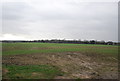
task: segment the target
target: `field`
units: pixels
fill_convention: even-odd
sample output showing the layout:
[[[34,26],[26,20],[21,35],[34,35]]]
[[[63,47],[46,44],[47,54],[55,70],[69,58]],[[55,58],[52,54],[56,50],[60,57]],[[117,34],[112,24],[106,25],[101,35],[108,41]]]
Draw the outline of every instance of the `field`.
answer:
[[[2,58],[3,70],[2,68],[3,74],[3,79],[117,79],[118,77],[118,46],[110,45],[102,45],[82,44],[71,44],[51,43],[2,43]]]

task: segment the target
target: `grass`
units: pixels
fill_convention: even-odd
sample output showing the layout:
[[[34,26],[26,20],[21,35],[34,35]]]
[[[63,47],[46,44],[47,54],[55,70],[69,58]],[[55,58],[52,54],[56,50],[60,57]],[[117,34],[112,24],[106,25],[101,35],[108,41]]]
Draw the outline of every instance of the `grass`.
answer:
[[[2,50],[2,55],[13,55],[22,54],[26,54],[41,53],[52,53],[67,52],[72,52],[77,51],[83,53],[87,53],[85,52],[90,53],[104,54],[108,54],[113,56],[116,57],[118,53],[118,48],[117,46],[107,45],[99,45],[83,44],[64,44],[48,43],[4,43],[2,44],[2,48],[3,52]]]
[[[97,68],[97,65],[101,64],[101,67],[102,66],[104,66],[107,68],[112,64],[116,65],[116,60],[112,60],[114,59],[118,59],[118,46],[110,45],[102,45],[84,44],[71,44],[53,43],[2,43],[2,54],[4,58],[4,60],[3,69],[7,69],[8,71],[4,76],[3,74],[3,78],[18,79],[52,79],[58,76],[63,76],[68,73],[70,75],[69,73],[73,73],[80,72],[83,70],[86,71],[85,68],[81,69],[79,68],[82,67],[82,66],[77,63],[78,62],[80,63],[82,59],[86,64],[91,63],[95,61],[96,63],[97,64],[93,66],[91,65],[89,66],[93,68],[96,67],[96,71],[101,71],[99,67]],[[29,65],[29,63],[25,65],[24,64],[25,63],[19,62],[21,61],[19,60],[28,62],[32,60],[33,64]],[[13,60],[16,62],[18,62],[18,65],[14,65],[15,63],[9,63],[9,61],[12,62]],[[102,65],[105,63],[112,63],[108,65]],[[91,59],[90,62],[85,59],[89,58]],[[67,55],[68,51],[69,53],[74,55]],[[78,52],[77,54],[73,54],[72,52]],[[24,54],[24,56],[22,57],[18,55]],[[67,70],[67,73],[66,73],[62,71]],[[12,57],[14,57],[14,60],[10,59]],[[19,65],[19,63],[20,63],[24,65]],[[117,66],[114,66],[114,70],[116,67]],[[34,62],[39,62],[38,64]],[[88,66],[83,66],[83,67],[87,67]],[[88,69],[87,69],[88,71],[90,70]],[[29,56],[26,55],[28,54]],[[83,54],[82,56],[80,55]],[[17,55],[19,56],[14,56]],[[39,64],[42,63],[44,64]],[[78,79],[79,81],[79,76]],[[71,57],[68,57],[69,56]],[[112,58],[109,58],[110,57]],[[44,59],[41,59],[42,58]],[[49,64],[46,64],[47,63]],[[67,66],[68,65],[70,66]]]
[[[8,66],[4,65],[3,64],[3,68],[6,68],[8,71],[6,75],[4,76],[3,74],[3,78],[7,78],[18,79],[26,79],[24,78],[31,79],[45,79],[43,78],[49,79],[53,78],[58,75],[62,75],[62,73],[58,68],[48,65],[26,65],[22,66],[14,65],[6,65]]]

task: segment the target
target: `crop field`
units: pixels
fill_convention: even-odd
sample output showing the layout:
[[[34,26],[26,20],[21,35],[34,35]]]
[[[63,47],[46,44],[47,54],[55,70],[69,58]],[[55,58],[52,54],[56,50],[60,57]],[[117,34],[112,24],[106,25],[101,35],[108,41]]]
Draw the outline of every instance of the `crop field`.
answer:
[[[2,43],[2,69],[3,67],[2,72],[3,70],[2,77],[4,79],[117,79],[118,77],[118,46],[112,45],[105,45],[85,44],[71,44],[53,43]]]

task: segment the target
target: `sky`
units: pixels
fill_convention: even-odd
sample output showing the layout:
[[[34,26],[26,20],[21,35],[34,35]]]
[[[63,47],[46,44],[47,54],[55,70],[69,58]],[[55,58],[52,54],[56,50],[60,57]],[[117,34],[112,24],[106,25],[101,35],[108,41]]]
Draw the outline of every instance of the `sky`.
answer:
[[[31,40],[50,39],[73,39],[90,40],[92,39],[97,40],[101,40],[110,41],[108,40],[114,41],[118,41],[118,0],[88,0],[61,0],[21,0],[17,1],[13,0],[5,0],[1,2],[0,3],[3,6],[0,8],[1,12],[0,17],[0,21],[3,21],[0,24],[2,26],[2,30],[0,36],[0,40]]]

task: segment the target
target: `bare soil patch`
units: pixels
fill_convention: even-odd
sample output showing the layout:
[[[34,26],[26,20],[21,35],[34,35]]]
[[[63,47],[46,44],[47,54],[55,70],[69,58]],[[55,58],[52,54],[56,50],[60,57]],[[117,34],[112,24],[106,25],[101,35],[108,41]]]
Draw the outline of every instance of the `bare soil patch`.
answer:
[[[66,52],[64,53],[48,53],[44,54],[44,53],[35,54],[17,55],[3,56],[2,60],[3,64],[10,65],[8,64],[13,65],[11,64],[20,65],[35,65],[46,64],[56,66],[62,70],[62,71],[66,73],[62,76],[55,77],[56,80],[56,78],[59,79],[65,79],[72,78],[70,79],[74,78],[73,79],[77,78],[86,79],[101,79],[99,78],[106,79],[117,79],[118,77],[118,73],[117,73],[118,71],[117,66],[118,64],[116,59],[113,59],[109,57],[104,56],[105,55],[100,55],[98,56],[94,54],[93,55],[83,54],[79,52]],[[39,74],[33,73],[33,77],[34,76]],[[109,62],[108,60],[105,59],[107,59],[109,58]]]
[[[3,68],[2,71],[3,76],[4,75],[9,72],[7,69]]]

